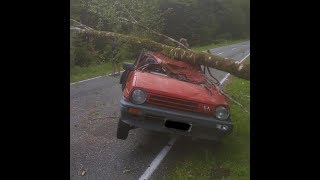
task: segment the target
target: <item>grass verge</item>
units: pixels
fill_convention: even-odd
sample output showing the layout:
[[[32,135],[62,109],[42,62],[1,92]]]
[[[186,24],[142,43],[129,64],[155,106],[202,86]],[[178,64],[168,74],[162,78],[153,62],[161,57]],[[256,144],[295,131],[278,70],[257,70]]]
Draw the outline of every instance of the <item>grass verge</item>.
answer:
[[[95,77],[105,75],[112,73],[113,68],[111,63],[103,63],[105,64],[95,65],[91,65],[87,67],[81,67],[77,66],[70,68],[70,81],[71,83]],[[134,63],[134,60],[130,60],[132,61],[125,61],[128,62]],[[120,64],[120,70],[122,70],[122,64]]]
[[[86,67],[82,67],[76,66],[70,69],[70,80],[71,82],[75,82],[90,78],[92,78],[98,76],[105,75],[108,73],[112,72],[112,65],[109,63],[104,63],[106,64],[97,65],[93,65]]]
[[[182,161],[177,161],[175,167],[165,179],[173,180],[204,179],[244,180],[250,179],[250,113],[246,113],[242,108],[232,102],[229,101],[231,111],[231,115],[234,126],[233,133],[222,142],[214,151],[210,151],[204,148],[192,153]],[[228,93],[232,97],[239,102],[250,112],[250,82],[236,77],[231,77],[230,82],[225,86],[224,91]]]
[[[250,64],[250,56],[245,60],[244,64]]]

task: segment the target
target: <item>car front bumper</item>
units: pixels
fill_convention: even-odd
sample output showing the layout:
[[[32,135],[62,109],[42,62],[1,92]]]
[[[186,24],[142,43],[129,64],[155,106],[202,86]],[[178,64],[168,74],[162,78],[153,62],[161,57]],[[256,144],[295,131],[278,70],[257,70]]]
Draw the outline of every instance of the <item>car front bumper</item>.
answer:
[[[126,123],[132,126],[160,132],[182,135],[187,136],[191,136],[197,138],[213,140],[218,140],[232,132],[233,126],[230,120],[224,121],[219,120],[214,117],[203,115],[197,113],[181,111],[152,105],[148,104],[137,105],[130,102],[126,100],[122,97],[120,102],[121,110],[121,120]],[[166,126],[170,126],[168,123],[177,122],[189,125],[187,129],[185,130],[176,129],[171,127],[169,128]],[[136,108],[140,111],[139,115],[133,114],[127,111],[130,108]]]

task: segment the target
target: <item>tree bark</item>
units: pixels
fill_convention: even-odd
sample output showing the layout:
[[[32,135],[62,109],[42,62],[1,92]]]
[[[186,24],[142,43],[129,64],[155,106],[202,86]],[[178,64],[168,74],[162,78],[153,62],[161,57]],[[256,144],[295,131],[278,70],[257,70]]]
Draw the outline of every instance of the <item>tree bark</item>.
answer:
[[[160,52],[174,59],[184,61],[192,64],[196,64],[214,68],[223,71],[227,72],[235,76],[243,79],[250,80],[250,64],[241,64],[237,61],[219,56],[218,55],[210,54],[203,52],[195,52],[189,49],[185,49],[177,48],[156,42],[149,39],[142,38],[129,35],[125,35],[117,33],[111,32],[82,29],[75,27],[69,29],[80,34],[85,34],[94,37],[104,38],[115,39],[119,41],[125,42],[135,46],[140,46],[145,48],[151,51],[155,51]]]

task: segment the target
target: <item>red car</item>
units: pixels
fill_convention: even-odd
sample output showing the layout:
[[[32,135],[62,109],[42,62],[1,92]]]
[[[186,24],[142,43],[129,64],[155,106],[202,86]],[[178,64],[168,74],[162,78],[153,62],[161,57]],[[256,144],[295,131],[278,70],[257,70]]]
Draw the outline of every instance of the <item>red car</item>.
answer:
[[[158,52],[142,52],[134,64],[125,63],[123,67],[125,70],[121,77],[120,82],[122,85],[123,96],[120,102],[121,106],[121,118],[120,116],[117,132],[117,139],[127,139],[129,130],[136,128],[142,128],[154,131],[181,135],[204,139],[215,140],[219,140],[230,133],[233,127],[230,117],[229,108],[228,104],[224,96],[219,92],[219,88],[207,78],[200,66],[189,64],[185,62],[172,59]]]

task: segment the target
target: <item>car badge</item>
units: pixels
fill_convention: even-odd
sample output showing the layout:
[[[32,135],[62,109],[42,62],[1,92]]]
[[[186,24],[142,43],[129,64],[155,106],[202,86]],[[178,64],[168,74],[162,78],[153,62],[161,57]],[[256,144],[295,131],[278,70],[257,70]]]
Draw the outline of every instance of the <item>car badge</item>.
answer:
[[[204,106],[204,111],[206,112],[210,112],[210,107],[208,106]]]

